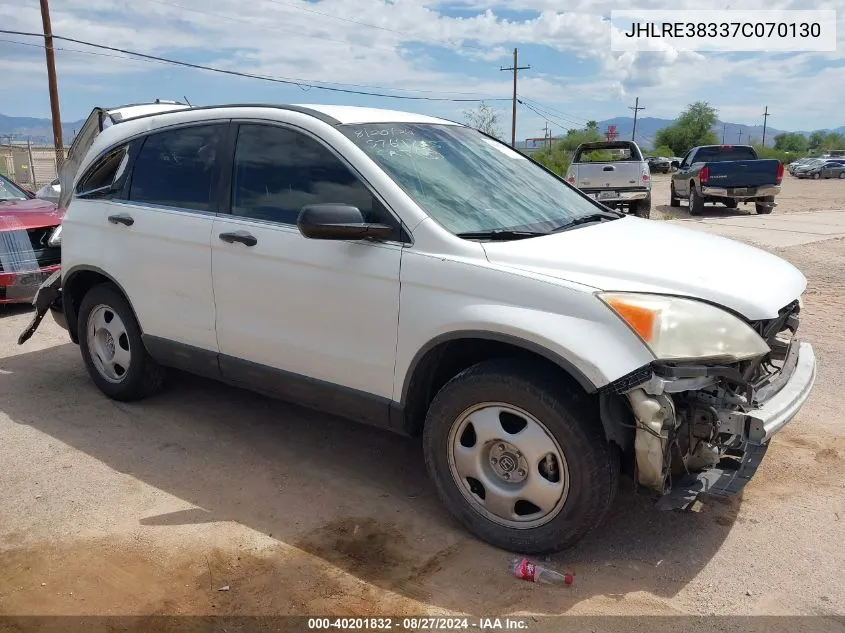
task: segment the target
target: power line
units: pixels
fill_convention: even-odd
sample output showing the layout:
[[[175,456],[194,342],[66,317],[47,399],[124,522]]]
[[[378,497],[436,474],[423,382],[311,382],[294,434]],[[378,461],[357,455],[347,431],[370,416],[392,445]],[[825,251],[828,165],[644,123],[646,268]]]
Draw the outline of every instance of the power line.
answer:
[[[589,119],[579,117],[562,112],[551,107],[540,103],[523,95],[517,95],[522,101],[531,103],[535,107],[544,112],[550,116],[568,121],[570,123],[562,124],[565,128],[571,125],[584,125]]]
[[[62,36],[53,35],[53,39],[70,42],[103,50],[107,50],[157,62],[234,76],[288,85],[303,86],[322,90],[367,96],[398,99],[443,102],[470,102],[475,103],[485,101],[507,101],[511,99],[490,97],[486,98],[461,99],[400,95],[363,91],[320,85],[312,80],[302,81],[225,69],[152,55],[129,50]],[[0,34],[5,34],[34,37],[43,37],[44,34],[0,29]],[[380,90],[390,90],[392,89],[376,86]]]
[[[545,109],[523,98],[519,98],[518,102],[527,107],[542,118],[558,125],[565,129],[569,129],[574,127],[582,127],[586,124],[586,120],[579,121],[569,120],[564,120],[550,113]]]

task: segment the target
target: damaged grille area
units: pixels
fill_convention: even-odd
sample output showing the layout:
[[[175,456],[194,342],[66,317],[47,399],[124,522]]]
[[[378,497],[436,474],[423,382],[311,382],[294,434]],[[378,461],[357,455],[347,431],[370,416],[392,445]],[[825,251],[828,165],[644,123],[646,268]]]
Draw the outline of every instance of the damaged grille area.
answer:
[[[48,266],[60,264],[61,260],[61,248],[48,246],[48,241],[54,230],[54,226],[29,229],[14,229],[0,232],[0,272],[12,273],[33,271]]]
[[[772,319],[753,321],[751,325],[770,347],[771,351],[766,357],[752,361],[746,362],[742,368],[743,377],[749,385],[754,404],[758,404],[771,396],[789,375],[797,358],[793,351],[799,324],[800,303],[797,299],[780,310],[777,317]]]

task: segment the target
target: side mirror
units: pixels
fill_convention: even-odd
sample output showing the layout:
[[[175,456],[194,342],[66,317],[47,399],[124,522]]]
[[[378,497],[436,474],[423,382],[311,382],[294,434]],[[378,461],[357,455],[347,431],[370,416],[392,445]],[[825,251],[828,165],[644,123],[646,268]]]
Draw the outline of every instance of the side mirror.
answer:
[[[298,217],[297,226],[301,234],[306,238],[328,240],[338,240],[385,239],[394,235],[394,228],[388,225],[368,223],[364,222],[363,214],[357,207],[341,204],[317,204],[303,207]]]

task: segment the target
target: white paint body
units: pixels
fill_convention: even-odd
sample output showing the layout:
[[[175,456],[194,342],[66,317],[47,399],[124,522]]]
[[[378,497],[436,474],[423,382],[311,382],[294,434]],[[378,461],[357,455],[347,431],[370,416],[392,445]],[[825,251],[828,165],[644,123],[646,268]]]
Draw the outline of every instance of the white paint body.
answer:
[[[239,106],[167,112],[114,124],[97,136],[76,176],[107,149],[149,131],[191,121],[253,120],[295,126],[322,140],[350,163],[406,225],[413,244],[306,240],[295,227],[218,214],[177,211],[132,203],[73,199],[63,224],[62,270],[84,265],[105,270],[124,288],[145,333],[399,401],[406,378],[417,353],[436,337],[459,332],[479,332],[512,337],[544,348],[567,361],[598,388],[654,360],[650,352],[635,334],[595,296],[597,290],[631,290],[688,296],[721,305],[750,319],[770,318],[804,291],[806,279],[794,266],[759,249],[699,232],[632,217],[521,241],[482,243],[458,238],[431,219],[380,167],[332,125],[306,113],[276,108]],[[406,113],[334,106],[307,106],[347,123],[449,122]],[[259,241],[253,248],[216,239],[220,232],[248,229]],[[136,222],[131,227],[107,222],[107,216],[129,208]]]

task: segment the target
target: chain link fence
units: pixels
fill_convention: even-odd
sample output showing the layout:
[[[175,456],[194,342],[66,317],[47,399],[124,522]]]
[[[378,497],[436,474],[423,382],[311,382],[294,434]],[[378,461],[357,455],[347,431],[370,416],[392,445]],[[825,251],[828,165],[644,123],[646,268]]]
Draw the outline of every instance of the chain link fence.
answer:
[[[38,146],[30,144],[0,144],[0,173],[10,178],[18,184],[34,191],[45,185],[50,183],[58,177],[57,162],[57,151],[54,146]],[[67,147],[62,152],[67,157]]]

